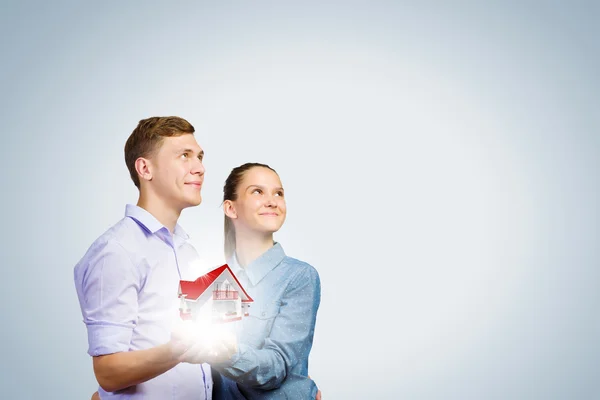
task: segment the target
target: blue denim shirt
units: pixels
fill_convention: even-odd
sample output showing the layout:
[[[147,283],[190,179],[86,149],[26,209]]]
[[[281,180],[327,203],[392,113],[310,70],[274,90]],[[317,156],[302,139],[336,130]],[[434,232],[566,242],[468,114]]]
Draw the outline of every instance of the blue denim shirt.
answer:
[[[179,300],[177,294],[180,279],[189,279],[198,275],[193,269],[193,263],[197,257],[195,250],[188,242],[188,235],[177,224],[173,235],[153,216],[142,208],[127,204],[125,217],[98,238],[74,268],[74,279],[83,319],[88,333],[88,353],[93,356],[146,349],[168,342],[174,322],[179,318]],[[101,399],[153,399],[158,400],[211,399],[212,385],[210,366],[182,363],[150,380],[116,392],[106,392],[100,386],[98,389]]]
[[[316,384],[308,377],[308,360],[313,340],[317,311],[320,304],[320,279],[316,270],[308,263],[286,256],[280,243],[275,243],[273,247],[242,269],[234,256],[228,264],[240,282],[254,301],[249,308],[249,315],[237,323],[238,343],[238,352],[224,365],[212,365],[214,374],[217,370],[221,375],[215,374],[213,399],[314,399],[317,392]]]

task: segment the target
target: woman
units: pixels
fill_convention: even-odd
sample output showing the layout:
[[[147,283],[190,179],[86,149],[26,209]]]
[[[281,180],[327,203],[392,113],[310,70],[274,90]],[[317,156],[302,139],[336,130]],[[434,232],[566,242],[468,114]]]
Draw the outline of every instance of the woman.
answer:
[[[214,385],[213,399],[319,399],[321,395],[315,384],[308,376],[308,359],[312,344],[317,312],[320,302],[320,280],[317,271],[309,264],[287,256],[281,245],[273,240],[273,234],[280,229],[286,218],[286,206],[283,188],[277,172],[267,165],[256,163],[247,163],[233,169],[225,182],[223,207],[225,215],[225,256],[228,264],[242,285],[254,300],[249,310],[249,316],[243,318],[237,325],[238,351],[227,362],[212,365]]]

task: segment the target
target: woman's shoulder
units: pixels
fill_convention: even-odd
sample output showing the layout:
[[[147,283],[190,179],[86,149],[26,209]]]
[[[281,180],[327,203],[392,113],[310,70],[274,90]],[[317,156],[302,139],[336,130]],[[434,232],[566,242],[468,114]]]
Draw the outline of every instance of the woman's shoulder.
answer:
[[[289,265],[299,268],[314,269],[314,267],[309,263],[305,261],[286,255],[283,261]]]
[[[309,275],[314,276],[318,279],[318,272],[316,268],[308,262],[292,257],[286,255],[284,259],[285,264],[291,269],[298,275]]]

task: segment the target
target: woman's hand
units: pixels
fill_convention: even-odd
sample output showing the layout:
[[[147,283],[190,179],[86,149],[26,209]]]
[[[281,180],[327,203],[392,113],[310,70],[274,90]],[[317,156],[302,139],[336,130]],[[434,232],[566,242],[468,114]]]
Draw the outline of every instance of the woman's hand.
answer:
[[[321,392],[319,388],[318,391],[316,395],[315,400],[321,400]],[[309,374],[308,377],[310,379],[312,379]],[[316,382],[315,383],[316,385]]]

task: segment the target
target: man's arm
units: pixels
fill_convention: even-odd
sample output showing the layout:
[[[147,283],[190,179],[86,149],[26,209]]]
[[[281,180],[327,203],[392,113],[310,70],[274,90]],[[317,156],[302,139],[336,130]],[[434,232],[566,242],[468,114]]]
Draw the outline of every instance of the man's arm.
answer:
[[[153,348],[142,350],[126,352],[121,352],[112,354],[93,357],[93,367],[96,378],[100,386],[107,392],[112,392],[126,388],[149,380],[169,370],[179,363],[176,356],[175,359],[169,344],[165,344]]]
[[[88,352],[93,358],[94,373],[99,384],[105,391],[114,392],[149,380],[167,371],[179,363],[178,357],[188,348],[180,336],[173,336],[170,342],[149,349],[130,351],[131,335],[137,323],[138,303],[138,293],[141,289],[142,275],[125,250],[117,242],[107,241],[93,246],[75,269],[75,282],[83,316],[87,328],[89,345]]]
[[[169,370],[181,362],[186,362],[185,356],[194,343],[182,326],[178,326],[172,331],[171,339],[168,343],[148,349],[97,356],[93,357],[93,364],[95,375],[99,384],[105,391],[114,392],[149,380]],[[196,362],[203,363],[202,359]]]

